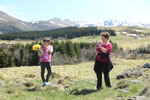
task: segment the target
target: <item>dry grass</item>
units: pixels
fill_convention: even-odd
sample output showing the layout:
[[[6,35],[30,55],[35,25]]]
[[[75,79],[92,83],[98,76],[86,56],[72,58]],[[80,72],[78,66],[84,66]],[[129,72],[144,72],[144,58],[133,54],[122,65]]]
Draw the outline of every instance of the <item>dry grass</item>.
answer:
[[[121,47],[126,50],[126,49],[130,48],[128,49],[136,49],[137,47],[144,46],[148,46],[146,45],[150,44],[150,37],[140,38],[142,39],[137,39],[127,36],[119,34],[116,36],[112,36],[111,35],[110,40],[112,40],[112,41],[117,43],[119,47]],[[71,39],[71,41],[76,42],[86,42],[91,43],[92,42],[93,43],[97,41],[101,41],[101,38],[98,36],[84,36],[86,37],[82,37]]]
[[[12,41],[6,40],[0,40],[0,44],[4,44],[2,43],[9,44],[16,44],[20,43],[23,44],[27,44],[28,43],[29,44],[36,41],[31,40],[17,40],[19,41],[11,40]]]
[[[129,60],[124,59],[120,58],[112,58],[112,62],[114,63],[114,69],[113,69],[110,74],[111,78],[112,85],[113,83],[113,88],[111,89],[104,88],[102,91],[96,92],[90,93],[92,94],[74,96],[74,95],[69,94],[72,90],[76,90],[77,89],[79,94],[86,93],[87,93],[94,90],[91,89],[95,89],[96,83],[96,78],[95,74],[93,70],[94,61],[79,63],[81,64],[71,65],[67,65],[53,66],[52,64],[52,72],[53,72],[61,76],[60,78],[52,79],[49,80],[54,84],[58,84],[57,83],[59,79],[63,79],[63,83],[68,84],[71,90],[67,91],[60,91],[56,89],[52,88],[47,88],[31,92],[30,91],[26,91],[27,87],[26,88],[24,84],[26,83],[39,86],[42,84],[40,74],[40,66],[36,66],[28,67],[29,66],[20,67],[4,68],[0,70],[0,74],[1,78],[5,83],[7,85],[3,86],[0,86],[0,95],[2,99],[3,100],[11,99],[12,100],[31,100],[35,99],[44,100],[54,99],[61,100],[100,100],[98,99],[107,100],[117,100],[119,95],[121,95],[122,100],[128,97],[133,96],[141,89],[141,84],[136,84],[136,85],[128,83],[131,85],[129,89],[132,89],[130,90],[135,92],[131,93],[133,92],[128,93],[120,92],[119,91],[114,89],[117,85],[118,82],[121,82],[121,80],[116,80],[115,77],[126,69],[133,68],[137,67],[137,65],[142,65],[145,63],[149,62],[149,59]],[[68,81],[69,80],[74,80],[73,84],[72,82],[66,81],[65,77],[69,77]],[[64,84],[60,84],[61,87]],[[110,95],[108,97],[108,94],[112,94]],[[144,86],[144,82],[142,86]],[[83,90],[83,92],[81,91],[79,90]],[[128,78],[127,81],[129,80]]]

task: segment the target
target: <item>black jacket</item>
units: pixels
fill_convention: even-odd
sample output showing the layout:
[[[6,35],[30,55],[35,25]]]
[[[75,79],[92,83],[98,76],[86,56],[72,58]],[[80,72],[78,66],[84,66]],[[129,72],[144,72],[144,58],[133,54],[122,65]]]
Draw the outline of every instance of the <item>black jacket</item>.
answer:
[[[113,69],[113,65],[110,59],[110,56],[108,54],[104,53],[100,54],[100,53],[98,53],[95,60],[94,69],[95,73],[99,72],[97,71],[98,63],[100,61],[97,61],[97,57],[100,55],[103,56],[100,58],[102,58],[106,57],[107,61],[107,65],[106,63],[107,67],[106,67],[109,72]]]

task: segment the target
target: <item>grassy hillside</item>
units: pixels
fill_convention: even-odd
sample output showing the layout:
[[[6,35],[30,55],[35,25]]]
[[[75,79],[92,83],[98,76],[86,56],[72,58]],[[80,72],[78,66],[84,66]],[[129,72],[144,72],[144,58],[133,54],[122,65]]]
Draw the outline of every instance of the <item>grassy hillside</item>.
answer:
[[[112,62],[113,62],[115,67],[114,68],[110,73],[111,77],[112,88],[106,88],[103,81],[103,89],[99,91],[95,91],[96,87],[96,77],[94,72],[93,69],[94,62],[85,62],[80,64],[74,65],[52,66],[52,69],[53,73],[51,78],[50,79],[51,82],[59,87],[59,88],[53,87],[40,87],[42,83],[41,81],[40,74],[40,66],[36,66],[28,67],[28,66],[17,68],[9,68],[1,69],[0,72],[0,100],[125,100],[126,98],[134,96],[140,93],[145,86],[149,84],[149,81],[144,79],[145,74],[150,72],[150,70],[145,71],[141,77],[137,78],[136,77],[119,80],[115,79],[117,75],[124,71],[126,69],[133,68],[137,68],[137,65],[142,65],[147,62],[149,62],[150,61],[145,59],[135,60],[129,60],[118,58],[112,58]],[[129,85],[124,89],[127,89],[128,91],[129,92],[117,90],[118,84],[120,82],[127,82],[125,83]],[[133,83],[129,81],[131,80],[140,80],[143,82],[141,83]],[[122,87],[126,84],[122,83]],[[65,89],[60,89],[60,88],[64,88],[65,86]]]
[[[122,47],[124,49],[128,49],[126,48],[133,49],[134,49],[140,46],[148,46],[146,45],[150,44],[150,37],[144,37],[140,39],[135,39],[135,38],[124,35],[119,34],[116,36],[112,36],[111,35],[110,40],[112,40],[112,41],[117,43],[119,47]],[[71,39],[71,41],[76,42],[86,42],[91,43],[92,41],[92,43],[96,41],[100,41],[100,37],[98,36],[84,36],[82,37]],[[9,44],[13,44],[20,43],[25,44],[34,42],[32,40],[28,40],[24,41],[26,40],[21,40],[21,42],[19,41],[14,41],[0,40],[0,44],[4,43]],[[65,40],[58,40],[61,41],[67,41]]]
[[[150,33],[150,28],[146,28],[138,27],[130,27],[126,26],[123,26],[119,27],[109,27],[99,28],[102,29],[111,29],[116,31],[117,32],[129,31],[133,31],[142,30],[139,32],[146,33],[144,34],[149,33]]]
[[[140,39],[138,39],[123,35],[119,34],[116,36],[111,36],[110,39],[111,40],[114,42],[115,42],[121,47],[124,49],[130,48],[128,49],[134,49],[142,45],[143,46],[148,46],[146,45],[150,43],[150,36],[146,37],[144,37],[144,34],[150,33],[150,29],[149,28],[133,27],[128,27],[122,26],[124,27],[101,27],[97,29],[106,30],[115,30],[117,32],[124,32],[126,31],[130,33],[131,32],[138,32],[138,34],[139,34],[143,37]],[[84,36],[81,35],[81,37],[71,39],[71,41],[76,42],[95,42],[96,40],[98,41],[100,40],[99,36],[86,36],[82,35]],[[23,43],[24,44],[33,42],[33,40],[21,40],[21,42],[19,41],[11,40],[13,41],[1,40],[0,39],[0,44],[4,43],[9,44]],[[56,31],[60,32],[60,34],[66,34],[65,31],[70,29],[68,28],[65,29],[67,30],[63,29],[57,29]],[[39,34],[45,34],[49,31],[38,31],[40,32]],[[61,41],[65,38],[61,38],[59,40]],[[73,28],[69,28],[73,31],[74,28],[72,29]],[[38,34],[39,33],[34,32],[34,34]],[[57,34],[53,34],[54,36]],[[79,30],[81,29],[76,29]],[[87,31],[83,32],[84,33]]]
[[[135,38],[124,35],[119,34],[116,36],[111,36],[110,39],[111,40],[114,42],[116,42],[118,46],[123,48],[124,49],[128,49],[126,48],[133,49],[134,49],[140,46],[148,46],[146,45],[150,44],[150,37],[146,37],[139,39],[135,39]],[[86,37],[81,37],[72,39],[73,42],[92,42],[99,41],[102,39],[98,36],[84,36]]]

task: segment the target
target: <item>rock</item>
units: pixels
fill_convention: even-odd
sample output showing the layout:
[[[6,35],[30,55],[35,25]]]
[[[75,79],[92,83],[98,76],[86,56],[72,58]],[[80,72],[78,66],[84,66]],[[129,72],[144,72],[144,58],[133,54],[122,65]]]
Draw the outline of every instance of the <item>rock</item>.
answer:
[[[7,90],[6,93],[10,94],[16,92],[12,90]]]
[[[127,81],[122,81],[118,83],[117,84],[117,85],[115,89],[123,89],[129,87],[129,82]]]
[[[137,80],[130,80],[130,82],[135,83],[141,83],[143,81]]]
[[[64,89],[69,89],[71,87],[69,86],[65,86]]]
[[[59,79],[57,83],[58,84],[63,84],[64,83],[64,79]]]
[[[27,87],[31,87],[34,86],[34,83],[30,82],[26,82],[23,84]]]
[[[128,77],[124,74],[119,74],[121,75],[117,75],[116,79],[122,79]]]
[[[0,81],[0,86],[5,86],[5,82],[1,80]]]
[[[137,77],[142,76],[142,74],[143,70],[141,69],[129,69],[127,70],[126,70],[122,73],[118,75],[117,75],[116,79],[121,79],[126,78]]]
[[[150,98],[149,98],[145,96],[136,96],[134,97],[129,98],[126,100],[150,100]]]
[[[27,89],[29,91],[36,91],[38,89],[36,88],[38,87],[34,86]]]
[[[145,96],[150,97],[150,86],[146,86],[141,92],[139,95],[141,96]]]
[[[124,89],[116,89],[119,91],[127,93],[131,91]]]
[[[144,64],[143,68],[150,68],[150,63],[145,63],[147,64]]]

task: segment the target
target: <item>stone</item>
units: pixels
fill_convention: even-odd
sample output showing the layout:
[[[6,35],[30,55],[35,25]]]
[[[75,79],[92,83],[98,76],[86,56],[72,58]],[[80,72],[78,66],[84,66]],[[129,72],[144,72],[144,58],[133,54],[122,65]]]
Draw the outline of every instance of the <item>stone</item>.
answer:
[[[129,82],[127,81],[120,81],[119,83],[118,81],[116,88],[114,89],[124,89],[129,87]]]
[[[139,80],[130,80],[130,82],[135,83],[141,83],[143,81]]]
[[[145,96],[150,97],[150,86],[145,86],[145,87],[141,92],[139,95],[141,96]]]
[[[22,83],[27,87],[31,87],[34,86],[34,83],[30,82],[24,82],[26,83]]]
[[[131,91],[124,89],[117,89],[117,90],[122,92],[129,93]]]
[[[136,96],[134,97],[129,98],[126,100],[150,100],[150,98],[149,98],[145,96]]]
[[[145,63],[143,66],[143,68],[150,68],[150,63]]]
[[[38,89],[36,88],[38,87],[34,86],[27,89],[29,91],[36,91]]]
[[[69,89],[71,87],[69,86],[65,86],[64,89]]]
[[[126,70],[122,73],[116,76],[116,79],[131,78],[132,77],[138,77],[142,76],[142,74],[143,70],[141,69],[128,69]]]
[[[58,84],[63,84],[64,83],[64,79],[59,79],[57,83]]]

